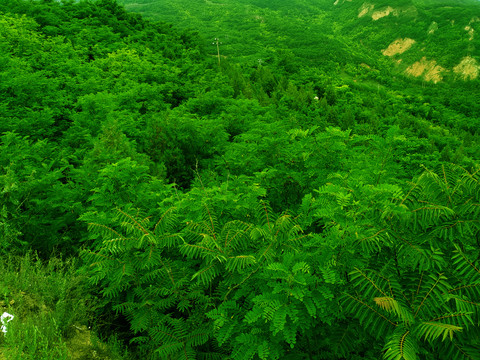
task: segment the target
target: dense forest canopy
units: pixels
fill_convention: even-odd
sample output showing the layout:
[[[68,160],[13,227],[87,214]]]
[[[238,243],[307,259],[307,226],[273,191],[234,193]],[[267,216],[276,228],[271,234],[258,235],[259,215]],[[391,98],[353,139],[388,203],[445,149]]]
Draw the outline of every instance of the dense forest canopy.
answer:
[[[479,359],[480,253],[480,45],[480,4],[476,1],[342,1],[192,0],[133,1],[3,0],[0,6],[0,251],[5,279],[1,287],[0,308],[23,315],[0,342],[0,359],[77,359],[71,343],[89,325],[109,346],[125,350],[103,354],[105,359]],[[37,329],[38,318],[50,332]]]

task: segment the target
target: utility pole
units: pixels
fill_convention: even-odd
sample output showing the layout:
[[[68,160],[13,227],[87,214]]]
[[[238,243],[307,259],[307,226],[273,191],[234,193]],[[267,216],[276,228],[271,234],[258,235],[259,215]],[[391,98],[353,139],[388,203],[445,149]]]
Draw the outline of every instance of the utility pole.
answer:
[[[214,45],[216,44],[217,50],[218,63],[220,67],[220,57],[219,44],[221,44],[221,41],[220,43],[219,38],[214,38],[215,42],[211,43]]]

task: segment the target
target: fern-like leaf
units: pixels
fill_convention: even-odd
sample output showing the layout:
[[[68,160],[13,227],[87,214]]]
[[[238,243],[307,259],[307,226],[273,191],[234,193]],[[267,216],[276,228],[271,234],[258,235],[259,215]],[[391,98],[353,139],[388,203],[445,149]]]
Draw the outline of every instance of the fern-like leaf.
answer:
[[[452,340],[455,332],[459,332],[463,330],[463,328],[458,326],[444,323],[440,322],[423,322],[417,329],[419,337],[424,337],[428,342],[432,342],[441,336],[443,342],[448,336]]]
[[[417,360],[418,345],[416,339],[411,332],[407,329],[403,327],[400,327],[394,331],[389,340],[386,344],[384,348],[384,360]]]

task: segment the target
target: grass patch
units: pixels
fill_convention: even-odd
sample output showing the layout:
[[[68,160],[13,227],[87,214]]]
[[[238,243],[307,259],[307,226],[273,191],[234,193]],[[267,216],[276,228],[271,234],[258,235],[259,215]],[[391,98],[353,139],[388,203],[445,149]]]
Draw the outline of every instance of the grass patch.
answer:
[[[47,261],[41,261],[33,252],[21,257],[9,256],[0,260],[0,271],[2,278],[0,285],[0,313],[7,312],[16,317],[7,324],[7,334],[0,333],[0,360],[32,359],[39,360],[57,360],[68,359],[83,360],[92,359],[117,360],[129,358],[123,350],[123,346],[114,339],[107,342],[102,341],[90,330],[93,298],[85,291],[82,277],[77,274],[74,260],[63,260],[55,256]]]

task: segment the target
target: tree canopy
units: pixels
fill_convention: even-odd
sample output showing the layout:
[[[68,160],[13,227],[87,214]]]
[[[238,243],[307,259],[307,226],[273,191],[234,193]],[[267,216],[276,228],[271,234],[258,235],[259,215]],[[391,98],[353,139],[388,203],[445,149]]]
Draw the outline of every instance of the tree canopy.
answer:
[[[299,0],[296,8],[282,2],[240,1],[203,5],[182,1],[162,15],[166,21],[178,19],[178,8],[185,5],[184,17],[195,20],[188,28],[157,21],[168,2],[151,4],[149,20],[112,1],[3,0],[0,9],[0,253],[24,256],[34,250],[44,259],[57,255],[80,258],[76,270],[92,300],[95,315],[84,322],[106,336],[117,334],[137,359],[475,359],[479,358],[480,252],[480,124],[477,79],[461,80],[449,75],[439,84],[411,78],[394,69],[378,51],[390,30],[365,36],[373,20],[360,30],[344,18],[341,27],[346,39],[333,36],[338,29],[325,5]],[[459,21],[471,15],[468,11],[443,8],[436,12],[424,1],[418,20],[449,13]],[[244,29],[236,18],[212,20],[218,6],[250,13]],[[245,31],[245,38],[259,36],[250,48],[228,41]],[[217,44],[211,45],[214,26],[226,31],[232,23],[237,25]],[[301,27],[322,14],[324,32]],[[343,2],[342,16],[357,10],[348,2]],[[406,34],[413,31],[402,17],[397,24]],[[454,55],[443,64],[457,62]],[[364,48],[356,41],[365,38]]]

